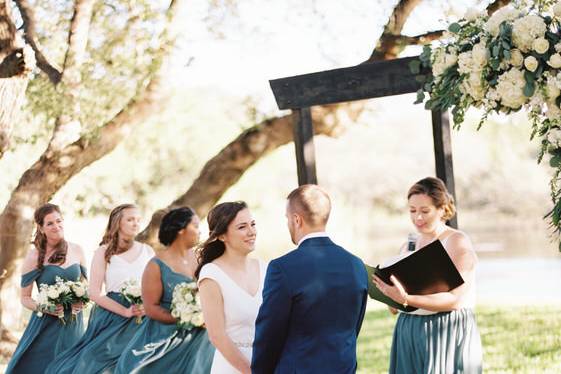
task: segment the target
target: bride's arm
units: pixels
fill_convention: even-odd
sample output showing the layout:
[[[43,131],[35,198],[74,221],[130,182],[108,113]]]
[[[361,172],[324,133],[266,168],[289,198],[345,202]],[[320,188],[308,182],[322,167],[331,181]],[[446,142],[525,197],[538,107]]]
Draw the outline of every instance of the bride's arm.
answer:
[[[199,282],[199,290],[202,307],[209,338],[214,347],[222,354],[231,365],[243,374],[251,374],[250,364],[248,360],[242,353],[226,333],[225,326],[224,305],[220,286],[213,279],[205,278]]]

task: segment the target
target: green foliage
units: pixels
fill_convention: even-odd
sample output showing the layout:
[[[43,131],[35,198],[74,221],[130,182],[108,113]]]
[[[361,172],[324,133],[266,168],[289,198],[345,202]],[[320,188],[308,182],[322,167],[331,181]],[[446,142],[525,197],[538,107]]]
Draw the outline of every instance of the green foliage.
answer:
[[[561,234],[561,221],[556,212],[561,210],[560,187],[555,179],[561,172],[561,156],[557,154],[561,146],[561,69],[556,68],[561,37],[561,17],[534,13],[535,9],[543,11],[550,2],[539,2],[535,4],[518,4],[519,8],[503,15],[499,12],[492,16],[477,17],[471,20],[462,19],[448,27],[453,37],[432,48],[425,47],[417,64],[410,64],[412,72],[419,75],[418,81],[423,83],[422,89],[417,95],[416,103],[422,103],[428,93],[425,108],[432,110],[451,110],[456,128],[464,121],[466,111],[473,106],[484,109],[477,129],[479,130],[491,112],[508,114],[524,109],[528,110],[532,128],[531,139],[538,135],[542,138],[541,149],[538,155],[538,163],[547,154],[552,155],[549,164],[556,172],[550,184],[552,200],[557,207],[545,217],[550,217],[554,233]],[[537,15],[533,19],[540,34],[533,35],[531,40],[524,39],[524,27],[530,18],[523,18],[530,14]]]

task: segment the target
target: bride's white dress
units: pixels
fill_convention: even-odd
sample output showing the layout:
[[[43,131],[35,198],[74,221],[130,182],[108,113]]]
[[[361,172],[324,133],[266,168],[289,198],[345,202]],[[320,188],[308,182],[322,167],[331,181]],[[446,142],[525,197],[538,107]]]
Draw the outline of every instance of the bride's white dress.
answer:
[[[259,286],[257,292],[252,296],[244,289],[239,286],[218,266],[212,263],[204,264],[199,276],[198,283],[207,278],[215,281],[220,285],[224,303],[225,327],[226,333],[234,343],[247,358],[251,363],[252,348],[255,331],[255,322],[262,300],[262,294],[263,286],[266,270],[266,263],[259,261],[260,276],[259,277]],[[212,364],[211,374],[238,374],[239,371],[232,367],[220,352],[216,349]]]

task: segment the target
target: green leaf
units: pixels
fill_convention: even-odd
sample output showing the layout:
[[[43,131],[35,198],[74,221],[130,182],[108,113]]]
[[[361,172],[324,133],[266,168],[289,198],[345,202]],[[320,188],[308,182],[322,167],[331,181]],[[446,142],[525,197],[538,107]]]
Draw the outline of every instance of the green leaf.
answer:
[[[525,80],[527,83],[531,83],[535,82],[535,77],[534,73],[531,72],[527,70],[525,70],[524,75]]]
[[[505,59],[509,59],[511,58],[511,54],[509,50],[505,49],[503,51],[503,56]]]
[[[453,32],[451,33],[456,33],[456,34],[460,32],[461,28],[460,24],[458,23],[453,23],[448,27],[448,31]]]
[[[508,42],[504,41],[502,41],[502,43],[501,43],[503,48],[506,50],[510,50],[511,48],[510,44]]]
[[[492,56],[494,57],[498,57],[499,55],[500,49],[499,45],[494,45],[492,49]]]
[[[561,157],[560,155],[556,155],[552,157],[551,158],[549,162],[550,166],[554,168],[557,168],[561,166]]]
[[[422,90],[418,90],[417,93],[417,98],[414,104],[418,104],[423,102],[425,97],[425,95],[423,91]]]

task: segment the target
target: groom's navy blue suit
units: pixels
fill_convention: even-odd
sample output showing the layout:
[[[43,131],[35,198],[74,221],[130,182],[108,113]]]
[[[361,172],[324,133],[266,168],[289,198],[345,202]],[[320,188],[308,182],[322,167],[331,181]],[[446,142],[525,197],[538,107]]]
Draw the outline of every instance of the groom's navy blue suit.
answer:
[[[304,240],[296,250],[270,262],[266,275],[263,293],[263,302],[256,321],[256,327],[251,368],[253,374],[316,373],[335,373],[339,374],[354,373],[357,365],[356,356],[356,342],[364,316],[367,297],[368,277],[362,261],[326,237],[317,237]]]

